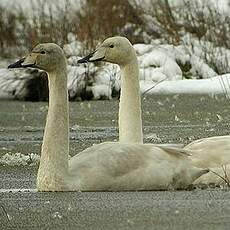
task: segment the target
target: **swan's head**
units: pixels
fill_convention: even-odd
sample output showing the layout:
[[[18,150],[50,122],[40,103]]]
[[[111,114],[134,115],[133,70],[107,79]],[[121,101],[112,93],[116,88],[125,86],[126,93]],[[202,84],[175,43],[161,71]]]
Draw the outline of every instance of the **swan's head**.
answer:
[[[33,49],[27,56],[12,64],[7,67],[10,68],[24,68],[31,67],[43,70],[47,72],[51,72],[58,69],[63,67],[66,65],[66,61],[63,50],[57,45],[53,43],[42,43],[44,44],[39,44],[35,47]]]
[[[125,65],[133,60],[133,58],[136,58],[136,54],[134,49],[132,45],[128,39],[124,37],[110,37],[105,40],[96,50],[84,58],[78,61],[78,63],[92,62],[99,61],[104,61],[120,65]]]

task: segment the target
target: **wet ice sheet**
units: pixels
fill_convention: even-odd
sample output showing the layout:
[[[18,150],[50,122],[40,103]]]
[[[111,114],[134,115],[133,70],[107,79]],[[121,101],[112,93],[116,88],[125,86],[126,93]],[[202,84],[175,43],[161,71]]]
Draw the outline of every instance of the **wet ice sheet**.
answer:
[[[144,139],[146,143],[166,144],[167,143],[184,145],[196,139],[204,137],[229,134],[230,108],[229,100],[224,97],[218,97],[214,98],[208,97],[186,96],[178,96],[149,96],[142,98],[143,121],[144,131]],[[13,101],[0,101],[0,157],[8,153],[20,153],[25,155],[34,154],[40,154],[46,115],[47,113],[47,103],[41,102],[36,103]],[[110,101],[98,101],[70,102],[70,155],[72,156],[94,144],[106,141],[118,141],[118,100],[112,100]]]
[[[109,229],[113,230],[122,229],[130,230],[141,229],[168,229],[172,230],[197,229],[201,230],[214,229],[228,229],[230,222],[229,217],[230,195],[230,191],[210,190],[203,191],[198,189],[198,191],[154,192],[92,192],[88,192],[36,193],[19,192],[15,193],[0,193],[1,197],[0,210],[1,225],[5,228],[18,229],[81,229],[94,230]]]
[[[82,193],[78,192],[44,193],[36,192],[36,185],[37,165],[13,166],[0,166],[0,213],[1,227],[8,229],[85,229],[89,230],[106,229],[116,230],[121,229],[133,230],[138,229],[168,229],[172,230],[197,229],[229,229],[230,221],[230,192],[221,189],[207,190],[157,192],[135,192],[105,193],[101,192]],[[143,99],[143,118],[145,141],[153,143],[179,143],[184,144],[200,137],[229,134],[230,109],[229,101],[224,98],[169,97],[164,97],[147,97]],[[40,154],[40,149],[47,110],[47,103],[0,102],[0,157],[8,152],[27,154],[32,153]],[[98,101],[96,102],[78,102],[70,103],[70,119],[71,133],[70,150],[72,155],[93,144],[108,140],[116,140],[118,136],[117,127],[118,101]]]

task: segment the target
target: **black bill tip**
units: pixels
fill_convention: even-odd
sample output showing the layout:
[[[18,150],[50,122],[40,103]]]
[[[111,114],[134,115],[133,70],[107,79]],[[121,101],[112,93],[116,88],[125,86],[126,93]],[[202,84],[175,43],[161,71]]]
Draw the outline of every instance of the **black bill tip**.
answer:
[[[91,53],[85,57],[77,61],[77,63],[85,63],[90,62],[90,59],[93,55],[94,53],[95,52]]]
[[[25,66],[22,66],[23,61],[24,63],[25,58],[23,58],[14,63],[9,65],[8,68],[22,68]]]
[[[85,58],[83,58],[79,60],[78,59],[77,63],[87,63],[89,61]]]
[[[88,60],[91,59],[87,57],[89,56],[85,57],[77,61],[77,63],[83,63],[92,62],[103,61],[104,57],[93,60]]]
[[[25,57],[21,59],[14,63],[9,65],[8,68],[8,69],[13,68],[28,68],[29,67],[36,68],[36,67],[35,63],[24,65],[26,64],[22,65],[22,64],[25,60]]]
[[[85,57],[77,61],[77,63],[83,63],[92,62],[101,61],[106,57],[97,58],[99,59],[90,60],[90,57],[91,59],[96,51],[95,51],[91,53]]]

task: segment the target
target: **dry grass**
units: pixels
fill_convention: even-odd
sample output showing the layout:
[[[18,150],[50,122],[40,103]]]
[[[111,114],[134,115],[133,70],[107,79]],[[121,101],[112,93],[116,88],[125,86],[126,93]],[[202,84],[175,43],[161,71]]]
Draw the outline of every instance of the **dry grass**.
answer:
[[[223,181],[227,187],[230,187],[230,179],[228,174],[227,173],[227,166],[229,165],[222,165],[221,167],[223,171],[224,176],[223,174],[223,176],[219,174],[214,171],[210,170],[210,172],[211,172],[223,180]]]
[[[0,46],[1,56],[11,56],[11,53],[18,54],[24,52],[24,48],[30,49],[39,42],[54,42],[62,46],[68,42],[68,34],[71,32],[76,35],[78,39],[84,43],[86,51],[93,48],[100,39],[100,41],[106,37],[114,35],[123,35],[128,37],[133,42],[143,41],[135,33],[136,29],[144,27],[137,11],[129,4],[128,0],[90,0],[82,1],[81,10],[77,9],[67,0],[65,2],[64,8],[58,5],[51,5],[48,1],[38,0],[35,7],[34,0],[32,0],[32,16],[28,19],[27,15],[19,6],[17,10],[12,12],[0,6]],[[12,51],[12,47],[18,48],[16,53]]]
[[[78,24],[77,19],[74,15],[74,9],[68,0],[65,1],[64,9],[58,5],[52,5],[47,1],[38,0],[35,7],[34,0],[32,0],[32,10],[33,14],[29,17],[19,6],[17,9],[18,10],[10,11],[0,6],[0,46],[1,56],[12,56],[12,52],[15,55],[25,52],[25,49],[31,49],[35,45],[40,42],[54,42],[62,46],[68,42],[67,36],[71,32],[76,34]]]
[[[131,5],[128,0],[106,0],[108,1],[100,0],[86,0],[82,8],[83,10],[78,13],[79,24],[77,33],[78,37],[81,41],[87,41],[87,45],[89,48],[94,47],[98,42],[107,37],[117,35],[123,35],[129,38],[133,42],[138,42],[143,40],[137,35],[135,35],[135,30],[144,28],[144,25],[138,10]]]

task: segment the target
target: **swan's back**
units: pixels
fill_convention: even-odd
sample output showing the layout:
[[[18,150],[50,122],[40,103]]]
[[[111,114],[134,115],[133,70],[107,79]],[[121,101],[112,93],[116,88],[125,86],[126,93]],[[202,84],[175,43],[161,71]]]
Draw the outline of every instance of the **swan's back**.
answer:
[[[150,145],[146,144],[130,144],[112,143],[108,142],[97,145],[87,149],[70,159],[70,174],[79,178],[81,182],[81,190],[108,190],[161,190],[170,189],[185,188],[201,175],[208,171],[198,169],[192,166],[188,157],[181,152],[174,149],[172,151]]]
[[[193,182],[196,184],[208,184],[212,183],[217,184],[224,184],[229,181],[230,169],[230,136],[215,136],[217,137],[212,137],[200,139],[193,142],[184,147],[185,150],[194,152],[190,158],[195,166],[201,168],[206,167],[210,169],[210,172],[202,176]]]
[[[217,137],[202,138],[204,139],[197,140],[191,143],[184,147],[185,150],[189,150],[193,151],[191,158],[196,166],[199,167],[218,167],[222,165],[225,165],[230,163],[230,136],[215,136]]]

